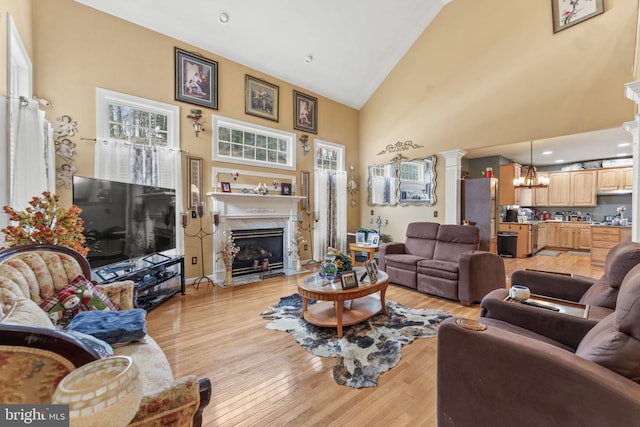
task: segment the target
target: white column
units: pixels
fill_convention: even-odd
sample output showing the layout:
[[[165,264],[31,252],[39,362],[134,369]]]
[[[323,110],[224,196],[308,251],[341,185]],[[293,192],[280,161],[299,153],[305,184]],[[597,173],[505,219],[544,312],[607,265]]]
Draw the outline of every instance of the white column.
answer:
[[[458,224],[460,216],[461,206],[461,159],[467,152],[463,150],[451,150],[438,153],[445,158],[445,224]]]
[[[638,219],[640,219],[640,212],[637,212],[640,208],[638,196],[638,192],[640,188],[640,177],[638,161],[639,157],[639,134],[638,129],[640,122],[640,116],[636,115],[634,122],[625,122],[624,129],[631,133],[633,137],[632,149],[633,157],[633,172],[632,211],[633,217],[631,218],[632,222],[632,233],[631,240],[635,242],[640,242],[640,231],[638,228]],[[625,96],[630,99],[640,106],[640,81],[636,81],[625,84]]]
[[[637,189],[640,189],[640,177],[638,160],[639,148],[639,116],[636,116],[636,121],[624,122],[623,128],[633,136],[632,148],[633,158],[633,175],[632,188],[636,191],[632,191],[632,219],[632,229],[631,240],[635,242],[640,242],[640,237],[638,225],[638,219],[640,219],[640,214],[637,210],[639,206],[639,197]]]

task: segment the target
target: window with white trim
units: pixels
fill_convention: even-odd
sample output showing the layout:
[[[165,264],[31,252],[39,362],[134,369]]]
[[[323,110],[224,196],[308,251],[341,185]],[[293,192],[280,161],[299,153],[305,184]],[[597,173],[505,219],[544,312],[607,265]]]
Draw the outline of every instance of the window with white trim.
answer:
[[[219,116],[213,116],[213,160],[292,170],[295,169],[295,134]]]
[[[344,146],[342,145],[316,139],[314,142],[315,146],[315,157],[314,161],[316,169],[335,171],[344,171]]]
[[[100,88],[96,88],[97,106],[97,138],[115,139],[132,143],[155,145],[165,147],[178,148],[178,119],[179,107],[172,105]]]

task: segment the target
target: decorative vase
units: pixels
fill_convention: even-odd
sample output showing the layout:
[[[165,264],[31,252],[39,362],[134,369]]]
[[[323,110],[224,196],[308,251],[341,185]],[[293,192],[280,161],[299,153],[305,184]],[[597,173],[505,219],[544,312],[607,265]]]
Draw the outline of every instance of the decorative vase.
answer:
[[[142,397],[142,384],[139,378],[139,371],[131,358],[127,356],[115,356],[91,362],[69,373],[58,385],[52,397],[52,403],[69,405],[70,426],[74,427],[99,426],[126,426],[134,417],[139,407]]]
[[[227,267],[229,268],[226,268],[226,272],[225,279],[223,284],[226,286],[230,286],[234,284],[233,283],[232,271],[231,267]]]
[[[334,263],[335,257],[334,255],[326,255],[325,260],[321,267],[319,275],[324,279],[331,282],[334,280],[338,272],[338,266]]]
[[[298,271],[302,271],[303,269],[301,261],[299,257],[298,258],[296,264],[296,270]]]

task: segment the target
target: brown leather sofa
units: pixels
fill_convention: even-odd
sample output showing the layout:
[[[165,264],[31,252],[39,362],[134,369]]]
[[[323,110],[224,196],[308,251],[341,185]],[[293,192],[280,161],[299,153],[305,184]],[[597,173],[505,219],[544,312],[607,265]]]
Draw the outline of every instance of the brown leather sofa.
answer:
[[[504,262],[498,255],[484,251],[479,251],[479,231],[477,227],[465,225],[445,225],[429,222],[416,222],[408,224],[405,242],[382,243],[379,249],[379,268],[388,274],[390,282],[408,287],[425,293],[459,301],[463,305],[467,306],[479,301],[491,290],[506,286]]]
[[[606,258],[603,276],[597,279],[592,277],[533,270],[516,270],[511,274],[511,285],[522,285],[528,287],[533,294],[569,301],[589,306],[586,318],[575,317],[556,312],[540,309],[522,304],[514,304],[505,300],[509,293],[505,288],[492,291],[481,301],[481,316],[504,321],[545,335],[571,346],[575,346],[586,333],[597,323],[614,311],[621,284],[630,270],[640,263],[640,243],[626,241],[618,244],[611,249]]]
[[[583,336],[575,346],[568,346],[548,336],[496,319],[480,318],[478,322],[459,318],[447,318],[440,326],[438,334],[437,385],[437,406],[438,426],[508,427],[515,426],[575,427],[592,426],[637,426],[640,409],[640,288],[640,266],[636,266],[625,276],[618,295],[615,310],[599,322]]]

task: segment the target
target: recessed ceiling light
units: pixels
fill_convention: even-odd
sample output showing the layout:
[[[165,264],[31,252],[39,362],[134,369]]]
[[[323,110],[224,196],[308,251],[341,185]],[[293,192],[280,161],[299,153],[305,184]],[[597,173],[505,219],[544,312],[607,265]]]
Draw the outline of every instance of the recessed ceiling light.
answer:
[[[561,159],[558,160],[555,160],[555,163],[562,163],[565,161]]]
[[[617,147],[626,147],[630,146],[630,143],[626,142],[625,143],[621,143],[617,144]]]
[[[228,13],[227,13],[223,11],[218,14],[218,21],[224,24],[228,23],[230,18],[228,14]]]
[[[541,153],[544,155],[550,155],[554,152],[548,150]]]
[[[304,62],[308,64],[312,62],[313,60],[313,56],[311,55],[307,55],[305,59],[304,58]]]

